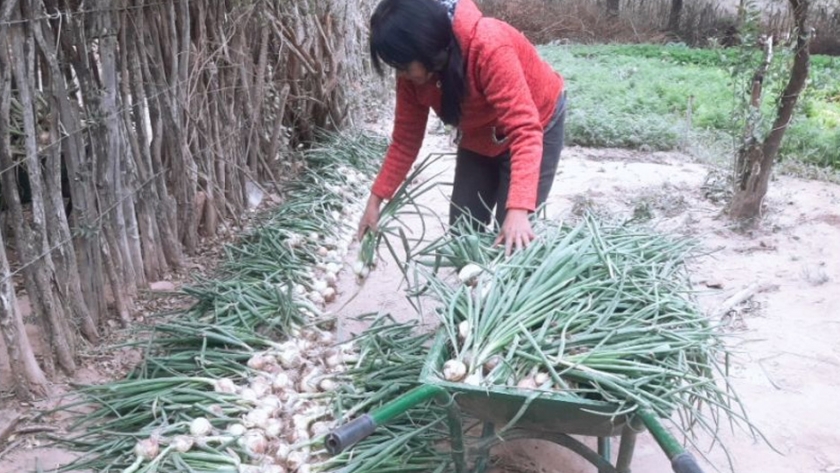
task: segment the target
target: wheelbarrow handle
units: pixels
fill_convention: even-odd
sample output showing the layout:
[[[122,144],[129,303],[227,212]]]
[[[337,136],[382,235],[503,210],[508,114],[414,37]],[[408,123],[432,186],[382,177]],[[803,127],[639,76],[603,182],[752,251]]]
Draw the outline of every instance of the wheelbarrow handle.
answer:
[[[691,453],[687,452],[679,454],[671,459],[672,468],[675,473],[703,473],[703,471],[700,467]]]
[[[326,449],[331,455],[335,455],[362,440],[375,432],[377,426],[372,416],[368,414],[364,414],[341,426],[328,434],[325,439],[325,445]]]
[[[672,468],[675,473],[703,473],[703,471],[697,463],[693,455],[685,450],[682,446],[659,421],[655,414],[647,410],[640,410],[637,414],[662,449],[671,461]]]
[[[384,424],[423,402],[446,394],[445,390],[439,387],[431,385],[421,385],[407,392],[396,399],[335,429],[325,437],[325,447],[330,455],[335,455],[341,452],[374,433],[377,427]]]

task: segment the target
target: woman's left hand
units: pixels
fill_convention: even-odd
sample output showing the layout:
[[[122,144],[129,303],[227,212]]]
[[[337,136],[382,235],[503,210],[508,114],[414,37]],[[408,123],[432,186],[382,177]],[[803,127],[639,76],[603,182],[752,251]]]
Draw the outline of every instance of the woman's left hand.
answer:
[[[520,209],[508,209],[507,213],[500,232],[494,243],[496,245],[504,242],[506,256],[510,256],[513,249],[519,250],[525,247],[533,241],[536,237],[532,229],[528,216],[528,211]]]

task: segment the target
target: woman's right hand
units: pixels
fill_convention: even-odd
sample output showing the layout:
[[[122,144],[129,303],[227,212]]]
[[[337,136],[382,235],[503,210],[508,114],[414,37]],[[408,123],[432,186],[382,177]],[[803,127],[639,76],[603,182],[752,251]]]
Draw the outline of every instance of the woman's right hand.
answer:
[[[373,194],[371,194],[369,198],[364,212],[361,218],[357,233],[357,240],[360,241],[368,230],[375,231],[378,225],[380,216],[380,207],[382,202],[381,198]]]

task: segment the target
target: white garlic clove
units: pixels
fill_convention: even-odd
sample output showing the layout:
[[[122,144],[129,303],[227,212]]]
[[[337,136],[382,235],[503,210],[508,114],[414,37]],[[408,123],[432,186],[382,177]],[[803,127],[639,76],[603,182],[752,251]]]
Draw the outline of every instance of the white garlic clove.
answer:
[[[231,380],[227,378],[222,378],[214,381],[214,391],[220,393],[231,394],[235,394],[238,389],[235,383]]]
[[[452,359],[447,361],[444,365],[443,370],[444,377],[447,381],[458,382],[463,380],[466,375],[467,369],[466,365],[461,361]]]
[[[192,449],[194,443],[192,438],[189,436],[183,435],[179,435],[174,437],[171,443],[174,450],[180,453],[185,453]]]
[[[254,404],[258,401],[258,396],[254,389],[249,387],[247,388],[243,388],[240,394],[241,399],[246,402]]]
[[[200,417],[193,420],[190,425],[190,432],[193,436],[200,437],[208,435],[212,430],[212,425],[209,420],[203,417]]]
[[[155,459],[160,451],[158,441],[154,437],[137,442],[134,449],[134,454],[139,458],[149,461]]]
[[[481,267],[473,263],[471,263],[464,266],[458,273],[458,277],[462,284],[469,285],[471,286],[475,284],[479,275],[484,271]]]
[[[243,424],[235,423],[229,425],[226,430],[228,434],[237,437],[244,435],[247,431],[247,428]]]

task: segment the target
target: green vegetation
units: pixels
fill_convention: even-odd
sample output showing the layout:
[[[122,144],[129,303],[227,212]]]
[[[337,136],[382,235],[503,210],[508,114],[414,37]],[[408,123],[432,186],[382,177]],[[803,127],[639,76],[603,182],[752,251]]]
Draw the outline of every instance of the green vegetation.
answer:
[[[720,150],[723,159],[731,157],[732,148],[743,129],[745,91],[752,68],[744,65],[760,62],[760,51],[744,58],[742,50],[695,49],[680,45],[610,45],[576,46],[546,46],[541,48],[542,55],[566,77],[569,94],[568,143],[587,146],[602,146],[657,150]],[[840,167],[840,57],[813,56],[810,81],[782,147],[781,158],[824,166]],[[792,57],[790,51],[778,49],[765,84],[765,99],[761,129],[762,136],[771,125],[777,98],[786,81],[786,69]],[[689,106],[691,123],[688,128]]]

